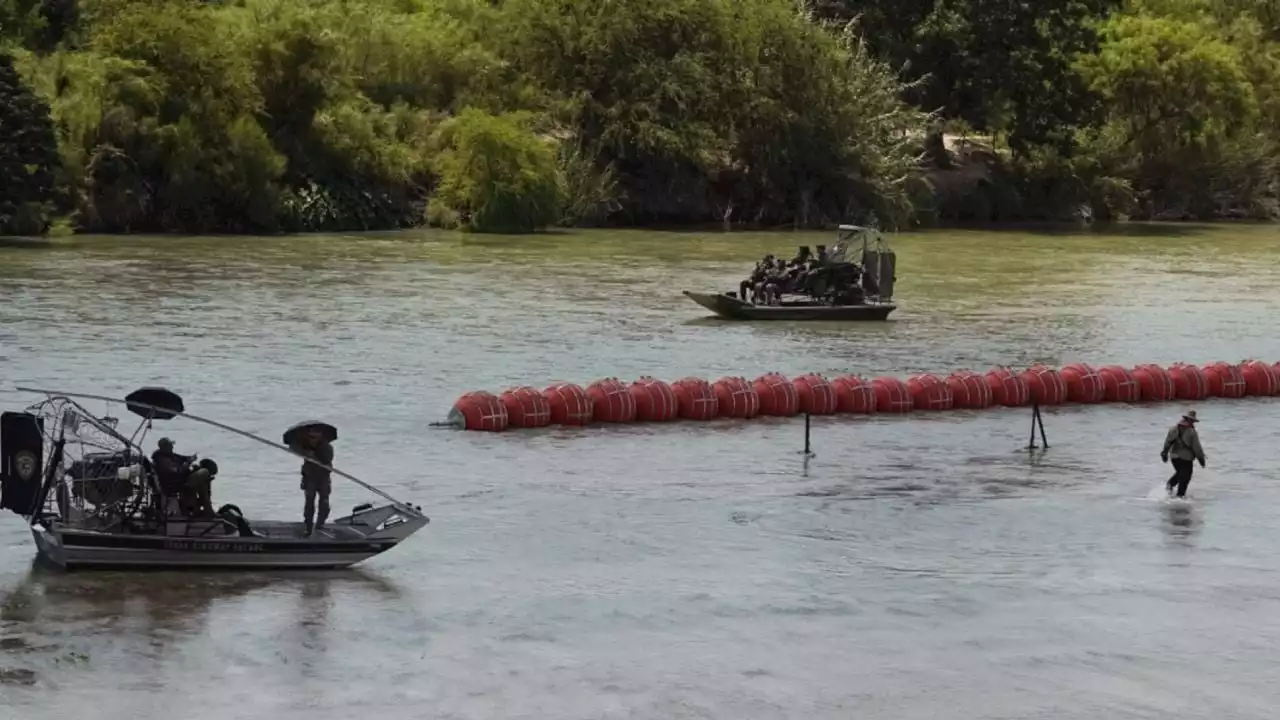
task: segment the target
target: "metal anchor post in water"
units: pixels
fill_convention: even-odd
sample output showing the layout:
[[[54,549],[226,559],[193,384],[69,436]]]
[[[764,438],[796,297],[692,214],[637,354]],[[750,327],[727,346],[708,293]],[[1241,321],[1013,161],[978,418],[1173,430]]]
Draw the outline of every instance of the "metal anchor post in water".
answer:
[[[1032,450],[1037,449],[1036,440],[1036,431],[1038,426],[1043,447],[1046,451],[1049,447],[1045,433],[1039,402],[1034,402],[1031,422],[1030,437],[1028,450]]]
[[[806,412],[804,416],[805,421],[804,430],[804,448],[801,453],[807,458],[816,456],[811,450],[811,414]]]

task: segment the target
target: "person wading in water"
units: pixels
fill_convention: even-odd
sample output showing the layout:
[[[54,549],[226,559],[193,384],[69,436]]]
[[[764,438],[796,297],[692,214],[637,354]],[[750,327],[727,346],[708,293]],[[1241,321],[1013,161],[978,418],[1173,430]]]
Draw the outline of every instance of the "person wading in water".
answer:
[[[1198,461],[1201,467],[1205,467],[1206,459],[1195,426],[1198,420],[1195,410],[1190,410],[1182,416],[1181,421],[1169,430],[1161,454],[1162,461],[1169,462],[1171,458],[1175,473],[1167,482],[1167,492],[1173,494],[1176,486],[1176,495],[1180,498],[1184,497],[1192,477],[1193,469],[1193,461]]]

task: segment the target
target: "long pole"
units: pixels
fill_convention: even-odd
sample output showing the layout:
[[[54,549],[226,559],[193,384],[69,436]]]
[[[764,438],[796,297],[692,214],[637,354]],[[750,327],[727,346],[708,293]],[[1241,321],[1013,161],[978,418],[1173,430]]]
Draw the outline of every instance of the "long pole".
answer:
[[[350,474],[306,456],[285,445],[276,443],[243,430],[206,418],[137,401],[128,401],[107,396],[18,387],[19,391],[38,393],[54,396],[75,397],[112,402],[121,402],[129,406],[146,408],[153,411],[168,413],[211,425],[261,443],[287,452],[339,475],[376,494],[398,505],[409,507],[408,503],[403,503],[390,495]]]

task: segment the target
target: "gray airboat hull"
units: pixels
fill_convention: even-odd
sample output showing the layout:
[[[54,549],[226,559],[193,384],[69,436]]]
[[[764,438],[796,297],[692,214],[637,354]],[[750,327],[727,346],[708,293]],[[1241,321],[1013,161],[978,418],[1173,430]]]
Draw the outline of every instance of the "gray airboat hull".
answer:
[[[157,569],[327,569],[348,567],[391,549],[430,522],[428,518],[415,510],[394,505],[371,508],[327,523],[322,533],[303,538],[301,523],[269,522],[250,523],[259,536],[242,537],[237,534],[223,534],[224,524],[218,520],[173,521],[164,535],[109,533],[65,526],[57,522],[31,525],[39,558],[67,570],[152,568]]]
[[[684,291],[683,294],[694,302],[723,318],[735,320],[841,321],[885,321],[896,305],[889,303],[835,306],[815,303],[802,303],[788,302],[777,306],[757,305],[723,293],[703,293]]]

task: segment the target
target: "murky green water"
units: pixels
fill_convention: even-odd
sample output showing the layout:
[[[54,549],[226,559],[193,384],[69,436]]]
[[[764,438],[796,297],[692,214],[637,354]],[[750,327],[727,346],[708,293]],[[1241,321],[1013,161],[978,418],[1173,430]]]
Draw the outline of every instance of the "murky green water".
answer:
[[[711,320],[679,290],[733,288],[758,256],[831,241],[832,235],[600,232],[505,240],[413,233],[357,237],[81,239],[48,247],[0,246],[0,403],[18,408],[35,399],[6,391],[18,383],[120,395],[145,383],[181,391],[190,410],[273,438],[294,421],[319,415],[340,426],[336,464],[426,508],[434,522],[404,546],[356,571],[319,576],[55,575],[31,569],[32,543],[19,517],[0,516],[0,706],[26,719],[97,711],[102,717],[307,718],[396,713],[443,718],[843,718],[1270,718],[1279,696],[1270,676],[1280,628],[1280,558],[1274,551],[1280,494],[1273,450],[1280,400],[1212,401],[1198,406],[1210,465],[1195,476],[1190,507],[1169,506],[1152,494],[1167,474],[1158,446],[1180,406],[1059,408],[1045,414],[1051,450],[1028,456],[1025,411],[815,420],[816,459],[801,460],[801,421],[724,422],[486,435],[429,429],[463,390],[615,377],[821,372],[907,373],[1033,363],[1280,359],[1280,229],[1163,228],[1125,235],[943,232],[897,239],[900,307],[889,324],[735,324]],[[236,503],[252,516],[298,516],[295,460],[237,438],[174,422],[161,431],[222,466],[214,501]],[[339,482],[334,503],[341,510],[369,498]]]

